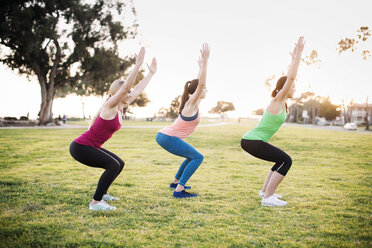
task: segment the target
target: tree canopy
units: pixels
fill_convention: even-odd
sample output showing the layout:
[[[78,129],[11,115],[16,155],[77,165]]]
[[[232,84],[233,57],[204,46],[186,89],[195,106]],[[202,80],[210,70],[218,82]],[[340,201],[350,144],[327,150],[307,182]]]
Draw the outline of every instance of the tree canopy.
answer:
[[[235,109],[235,108],[232,102],[218,101],[216,106],[210,109],[209,113],[216,114],[222,114],[229,111],[234,111]]]
[[[319,112],[319,116],[324,118],[329,121],[332,120],[336,119],[336,117],[340,116],[340,112],[338,109],[340,106],[332,104],[329,99],[329,97],[325,98],[322,98],[320,105]]]
[[[181,95],[180,95],[173,99],[168,110],[167,109],[166,117],[174,119],[178,117],[179,113],[179,109],[181,104]]]
[[[328,122],[337,118],[340,114],[339,106],[331,103],[329,97],[322,97],[317,95],[313,92],[304,92],[297,98],[292,99],[292,103],[290,107],[290,111],[291,121],[296,122],[303,120],[302,113],[306,109],[308,116],[308,121],[316,125],[317,117],[324,117]]]
[[[339,54],[346,51],[350,50],[353,52],[360,48],[361,43],[365,43],[371,35],[371,31],[369,27],[367,26],[361,26],[357,31],[357,33],[356,38],[347,38],[341,39],[338,43],[338,48]],[[365,48],[361,53],[362,58],[367,61],[367,58],[371,56],[371,53],[370,48]]]
[[[127,39],[135,38],[137,25],[133,20],[129,26],[123,26],[124,16],[131,14],[135,17],[135,8],[129,4],[116,0],[98,0],[91,4],[81,0],[17,0],[13,1],[0,1],[0,61],[12,69],[32,77],[36,77],[41,87],[41,95],[42,99],[39,116],[39,124],[44,124],[52,120],[52,102],[58,91],[62,91],[64,87],[81,87],[87,94],[105,91],[105,85],[99,82],[103,80],[110,82],[126,70],[133,63],[133,59],[128,58],[120,59],[118,55],[118,42]]]

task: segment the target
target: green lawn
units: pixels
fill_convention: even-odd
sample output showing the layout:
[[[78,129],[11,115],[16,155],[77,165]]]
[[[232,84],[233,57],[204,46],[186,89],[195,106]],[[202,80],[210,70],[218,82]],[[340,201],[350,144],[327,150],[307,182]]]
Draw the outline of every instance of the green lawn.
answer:
[[[85,129],[0,130],[0,247],[7,247],[372,247],[372,133],[339,132],[298,127],[284,126],[270,142],[280,147],[292,156],[293,166],[277,191],[289,202],[285,208],[263,208],[257,195],[271,164],[257,159],[245,153],[240,147],[240,137],[253,126],[245,123],[215,127],[199,127],[187,141],[198,149],[206,158],[188,184],[200,195],[195,199],[172,199],[172,192],[168,187],[182,159],[170,154],[157,145],[154,139],[158,129],[124,129],[119,131],[104,147],[118,154],[126,163],[124,170],[111,187],[110,193],[122,199],[112,204],[119,209],[112,212],[92,212],[87,209],[102,170],[81,165],[70,157],[68,150],[70,142]]]
[[[168,126],[172,124],[174,122],[166,121],[146,121],[128,120],[124,120],[123,122],[123,126]],[[89,124],[89,120],[82,120],[80,121],[68,121],[65,123],[69,125],[88,126]],[[207,119],[201,119],[200,125],[201,124],[211,124],[213,123],[224,122],[221,120],[215,119],[211,120]],[[236,122],[236,120],[229,120],[232,122]],[[226,121],[228,120],[224,121],[225,122],[228,122]]]

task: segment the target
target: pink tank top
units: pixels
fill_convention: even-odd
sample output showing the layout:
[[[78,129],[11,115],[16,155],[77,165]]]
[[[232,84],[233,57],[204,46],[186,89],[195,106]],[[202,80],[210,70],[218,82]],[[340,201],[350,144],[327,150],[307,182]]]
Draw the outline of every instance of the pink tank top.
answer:
[[[113,134],[121,128],[121,125],[119,119],[119,115],[120,111],[113,120],[106,120],[99,116],[97,118],[89,130],[85,132],[77,138],[74,141],[79,144],[83,145],[87,145],[99,148],[109,139],[111,138]]]
[[[197,117],[195,119],[192,117],[184,117],[180,115],[175,121],[172,125],[164,128],[159,131],[160,132],[167,135],[177,137],[181,139],[184,139],[190,135],[195,129],[200,122],[200,117],[199,113],[196,113]],[[188,119],[192,119],[193,120],[188,120]]]

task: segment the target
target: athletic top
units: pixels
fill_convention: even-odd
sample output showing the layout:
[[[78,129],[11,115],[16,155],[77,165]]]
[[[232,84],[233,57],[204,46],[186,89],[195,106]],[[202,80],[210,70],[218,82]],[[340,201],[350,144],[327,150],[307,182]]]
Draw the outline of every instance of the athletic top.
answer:
[[[99,115],[93,124],[88,131],[85,132],[77,138],[74,141],[79,144],[84,145],[88,145],[93,147],[100,148],[107,140],[111,138],[113,134],[121,128],[121,125],[119,119],[119,112],[118,113],[113,120],[106,120],[104,119]]]
[[[277,115],[273,115],[269,113],[267,109],[266,109],[262,118],[257,127],[243,135],[242,139],[253,140],[262,140],[266,142],[274,135],[284,122],[286,119],[286,109],[283,110],[283,112]]]
[[[198,111],[194,116],[190,117],[186,117],[181,114],[179,116],[172,125],[164,128],[159,131],[160,132],[167,135],[177,137],[181,139],[184,139],[190,135],[195,129],[200,122],[200,116]]]

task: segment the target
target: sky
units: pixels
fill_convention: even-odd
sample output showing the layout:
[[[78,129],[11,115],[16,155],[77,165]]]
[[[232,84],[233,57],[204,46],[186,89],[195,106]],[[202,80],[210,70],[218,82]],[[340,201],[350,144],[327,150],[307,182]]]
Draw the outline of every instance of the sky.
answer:
[[[139,25],[137,39],[120,43],[119,53],[124,56],[137,52],[142,45],[146,48],[145,62],[150,63],[153,56],[158,60],[158,71],[145,90],[151,102],[144,108],[136,108],[132,110],[136,117],[152,116],[162,107],[168,108],[172,100],[183,92],[184,82],[196,78],[198,71],[197,61],[202,42],[210,43],[211,53],[208,64],[207,85],[207,97],[201,102],[200,111],[202,115],[208,115],[208,111],[220,100],[234,102],[236,111],[228,113],[232,117],[248,117],[253,110],[266,107],[270,100],[270,93],[264,84],[266,78],[273,76],[277,79],[285,72],[291,60],[290,54],[299,36],[304,36],[306,41],[303,56],[308,56],[312,50],[316,50],[321,61],[320,67],[300,65],[296,85],[295,97],[307,91],[312,91],[321,96],[329,96],[333,103],[340,104],[342,99],[347,103],[351,101],[364,103],[367,96],[372,100],[372,56],[366,62],[360,55],[361,49],[353,53],[347,52],[339,55],[336,44],[344,37],[354,38],[360,26],[368,26],[372,29],[372,17],[370,13],[372,1],[333,1],[271,0],[255,1],[231,0],[227,1],[211,0],[190,0],[186,1],[172,0],[133,0],[137,13],[137,21]],[[40,86],[34,78],[28,79],[13,72],[4,65],[0,65],[0,116],[20,116],[29,113],[31,118],[36,118],[40,105]],[[86,116],[95,114],[102,102],[102,98],[69,96],[54,101],[53,110],[54,115],[82,116],[82,99]],[[362,48],[372,50],[372,37],[364,44],[360,44]]]

